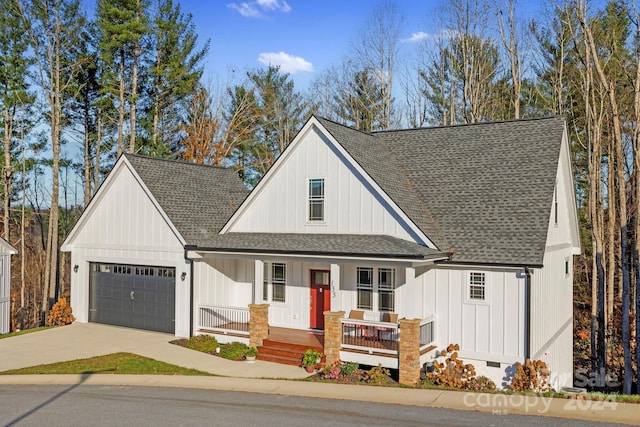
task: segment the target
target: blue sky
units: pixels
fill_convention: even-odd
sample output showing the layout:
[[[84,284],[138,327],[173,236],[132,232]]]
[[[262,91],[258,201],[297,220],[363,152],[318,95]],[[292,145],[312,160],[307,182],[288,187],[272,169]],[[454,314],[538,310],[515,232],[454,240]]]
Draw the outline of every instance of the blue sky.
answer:
[[[281,70],[290,73],[298,89],[305,89],[310,81],[320,72],[332,65],[338,65],[346,56],[352,41],[363,27],[370,12],[378,2],[373,0],[257,0],[249,1],[201,0],[181,0],[180,4],[185,13],[191,13],[201,41],[211,38],[211,45],[207,61],[207,74],[215,79],[229,79],[231,75],[240,73],[242,79],[245,71],[271,63],[281,66]],[[402,33],[402,38],[410,39],[414,33],[437,31],[430,22],[439,1],[397,0],[397,4],[404,15],[406,23]],[[413,48],[412,43],[404,42],[401,49],[405,54]]]

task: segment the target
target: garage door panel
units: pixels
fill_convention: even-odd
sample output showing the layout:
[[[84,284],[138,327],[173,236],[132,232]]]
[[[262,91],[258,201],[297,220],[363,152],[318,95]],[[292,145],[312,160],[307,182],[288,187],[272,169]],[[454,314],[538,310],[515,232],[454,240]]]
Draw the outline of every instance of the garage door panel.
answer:
[[[95,322],[171,333],[175,332],[175,269],[167,267],[133,266],[116,264],[92,263],[90,278],[90,306],[89,321]]]

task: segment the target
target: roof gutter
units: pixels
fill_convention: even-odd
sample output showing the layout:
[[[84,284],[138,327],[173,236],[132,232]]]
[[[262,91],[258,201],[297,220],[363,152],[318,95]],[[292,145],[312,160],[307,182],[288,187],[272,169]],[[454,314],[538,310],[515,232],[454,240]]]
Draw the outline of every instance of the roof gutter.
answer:
[[[479,268],[485,268],[489,267],[502,268],[525,269],[538,268],[543,268],[543,264],[534,264],[526,263],[528,264],[518,263],[498,263],[484,262],[462,261],[454,261],[447,259],[448,260],[439,261],[438,264],[444,264],[452,266],[456,266],[457,265],[467,267],[471,266],[475,266]]]
[[[188,249],[192,251],[205,252],[214,254],[230,256],[244,256],[263,257],[284,256],[294,258],[332,258],[340,260],[375,261],[390,261],[405,262],[436,261],[449,259],[449,255],[442,253],[430,255],[380,254],[371,254],[357,253],[347,254],[340,252],[293,251],[281,250],[240,249],[218,248],[203,248],[194,246]]]

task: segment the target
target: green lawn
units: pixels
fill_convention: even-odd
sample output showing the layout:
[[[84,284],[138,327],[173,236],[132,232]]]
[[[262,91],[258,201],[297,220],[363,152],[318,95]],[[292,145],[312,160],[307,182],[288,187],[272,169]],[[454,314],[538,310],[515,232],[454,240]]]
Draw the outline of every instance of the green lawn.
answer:
[[[213,376],[213,374],[170,364],[158,361],[130,353],[115,353],[107,355],[50,364],[36,366],[0,372],[0,375],[39,374],[150,374],[173,375]]]
[[[51,328],[47,326],[42,326],[40,327],[39,327],[12,332],[4,334],[0,334],[0,339],[7,338],[11,337],[39,331],[45,330]]]

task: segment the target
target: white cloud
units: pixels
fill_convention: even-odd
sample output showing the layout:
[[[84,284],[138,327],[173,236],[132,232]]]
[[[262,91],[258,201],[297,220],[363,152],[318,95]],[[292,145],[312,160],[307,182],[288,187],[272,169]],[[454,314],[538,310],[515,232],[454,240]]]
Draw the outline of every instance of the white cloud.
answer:
[[[405,42],[413,43],[422,41],[430,37],[427,33],[421,31],[419,32],[412,33],[411,37],[402,40]]]
[[[313,65],[301,57],[293,56],[282,51],[280,52],[269,52],[261,53],[258,58],[258,62],[267,65],[279,66],[281,71],[286,73],[295,74],[299,72],[313,72]]]
[[[261,12],[252,4],[248,3],[232,3],[227,5],[230,8],[235,10],[245,17],[258,17],[262,16]]]
[[[422,31],[412,33],[411,37],[402,40],[402,42],[411,43],[416,43],[425,41],[429,40],[438,41],[444,41],[449,40],[453,38],[459,34],[456,30],[448,29],[444,29],[436,33],[426,33]]]
[[[285,0],[257,0],[255,1],[237,3],[231,3],[227,4],[228,8],[235,10],[243,16],[250,18],[260,18],[265,17],[265,12],[276,11],[286,13],[290,12],[291,8]]]
[[[257,0],[257,4],[262,8],[266,10],[279,10],[285,13],[289,12],[292,8],[283,0],[281,4],[278,0]]]

